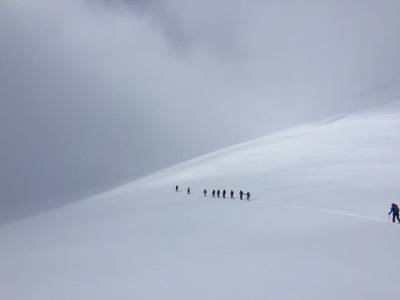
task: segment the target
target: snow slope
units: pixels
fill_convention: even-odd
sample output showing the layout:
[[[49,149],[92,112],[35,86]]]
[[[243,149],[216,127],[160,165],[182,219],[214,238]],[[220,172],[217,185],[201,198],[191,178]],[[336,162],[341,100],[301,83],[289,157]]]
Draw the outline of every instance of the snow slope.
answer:
[[[387,210],[390,203],[400,198],[400,102],[388,106],[297,127],[260,139],[225,149],[175,166],[98,196],[0,227],[0,299],[275,299],[374,299],[395,298],[399,293],[398,278],[400,241],[398,225],[388,224]],[[200,193],[203,188],[229,189],[251,191],[254,199],[250,201],[204,198]],[[173,192],[175,184],[192,187],[193,195]]]

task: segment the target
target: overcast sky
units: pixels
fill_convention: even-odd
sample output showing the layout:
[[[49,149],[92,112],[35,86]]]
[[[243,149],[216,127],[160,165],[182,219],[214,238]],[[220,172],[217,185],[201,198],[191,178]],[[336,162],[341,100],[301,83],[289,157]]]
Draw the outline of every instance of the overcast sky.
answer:
[[[7,206],[17,202],[25,205],[39,200],[54,203],[65,197],[78,198],[81,193],[93,192],[216,149],[267,134],[274,131],[305,122],[315,121],[335,114],[348,112],[398,99],[400,92],[400,2],[396,0],[269,1],[217,0],[142,0],[138,1],[102,0],[3,0],[0,5],[0,199]]]

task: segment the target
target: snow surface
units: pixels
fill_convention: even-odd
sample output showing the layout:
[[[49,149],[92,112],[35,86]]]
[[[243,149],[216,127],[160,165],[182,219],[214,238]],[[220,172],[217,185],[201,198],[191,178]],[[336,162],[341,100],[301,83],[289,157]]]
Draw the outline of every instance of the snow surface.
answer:
[[[0,299],[275,299],[377,299],[396,298],[400,291],[398,275],[400,242],[400,225],[388,223],[387,213],[390,203],[400,198],[400,102],[391,105],[346,116],[331,118],[320,123],[300,126],[257,140],[231,147],[172,167],[109,192],[0,227]],[[203,188],[252,191],[253,201],[205,198],[200,195]],[[173,191],[175,184],[192,187],[193,195]]]

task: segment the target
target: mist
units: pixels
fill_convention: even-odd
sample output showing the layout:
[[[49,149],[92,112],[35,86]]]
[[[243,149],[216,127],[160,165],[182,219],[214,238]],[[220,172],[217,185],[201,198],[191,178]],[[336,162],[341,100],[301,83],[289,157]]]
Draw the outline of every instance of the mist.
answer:
[[[43,0],[31,1],[7,0],[0,3],[0,158],[1,162],[0,177],[1,219],[8,220],[46,208],[62,204],[139,177],[164,167],[223,147],[254,138],[301,123],[316,121],[335,114],[347,113],[398,99],[400,92],[400,3],[396,1],[226,1],[151,0],[147,1]]]

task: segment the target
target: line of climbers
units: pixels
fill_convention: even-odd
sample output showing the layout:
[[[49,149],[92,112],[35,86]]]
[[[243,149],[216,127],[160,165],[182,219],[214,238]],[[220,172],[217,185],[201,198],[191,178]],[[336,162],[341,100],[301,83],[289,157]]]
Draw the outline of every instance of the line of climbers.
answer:
[[[222,198],[226,199],[227,195],[227,191],[225,189],[221,191],[222,190],[217,190],[213,189],[211,193],[212,197],[215,198],[215,197],[220,198],[222,195]],[[239,196],[240,200],[243,200],[244,196],[246,197],[246,200],[250,201],[250,196],[251,196],[250,192],[246,192],[246,193],[241,190],[239,192]],[[234,196],[235,194],[233,190],[230,190],[230,199],[235,199]],[[203,196],[206,197],[207,197],[208,192],[207,189],[204,189],[203,192]],[[186,191],[187,195],[191,194],[191,189],[189,186]],[[177,192],[179,191],[179,187],[177,184],[175,187],[175,191]]]
[[[392,215],[392,222],[395,223],[397,219],[398,223],[400,223],[400,210],[398,205],[394,203],[392,203],[391,208],[388,214],[389,216]],[[226,198],[227,191],[225,189],[221,192],[218,188],[218,190],[213,189],[211,193],[212,197],[215,198],[215,197],[220,198],[220,197],[222,193],[222,198]],[[239,192],[239,196],[240,200],[244,200],[243,199],[244,194],[249,202],[251,196],[250,192],[248,192],[244,193],[241,189]],[[230,192],[230,199],[234,199],[234,192],[232,189]],[[203,191],[203,196],[206,197],[208,192],[206,188]],[[191,189],[189,186],[186,191],[188,195],[191,194]],[[179,187],[177,184],[175,187],[175,191],[177,192],[179,191]]]

